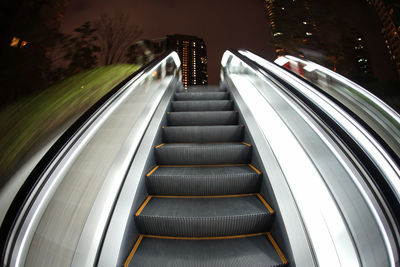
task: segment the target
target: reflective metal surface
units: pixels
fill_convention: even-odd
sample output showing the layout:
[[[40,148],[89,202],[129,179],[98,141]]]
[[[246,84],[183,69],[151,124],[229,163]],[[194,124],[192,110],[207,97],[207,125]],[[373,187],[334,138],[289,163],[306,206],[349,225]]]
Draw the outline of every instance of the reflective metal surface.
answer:
[[[142,71],[117,92],[80,130],[59,154],[58,159],[54,161],[42,178],[39,185],[35,188],[14,230],[8,246],[10,261],[9,266],[21,266],[25,265],[34,266],[90,266],[94,264],[105,226],[131,161],[152,116],[170,82],[174,81],[178,75],[180,62],[176,53],[172,53],[156,65]]]
[[[320,88],[325,92],[341,102],[345,106],[353,112],[371,127],[388,145],[388,147],[394,151],[399,158],[400,156],[400,115],[380,99],[360,86],[335,72],[309,61],[300,59],[292,56],[286,56],[278,59],[276,63],[303,77]]]
[[[121,253],[122,245],[126,237],[129,226],[129,220],[132,215],[131,211],[132,207],[140,180],[143,176],[143,172],[145,171],[146,161],[149,154],[153,149],[153,141],[170,100],[176,87],[171,85],[163,96],[157,109],[148,127],[141,143],[137,151],[137,155],[132,162],[121,192],[119,196],[105,236],[98,262],[98,266],[118,266],[118,260]]]
[[[254,144],[258,149],[262,161],[267,173],[266,174],[270,183],[279,207],[280,214],[283,220],[283,227],[286,231],[288,238],[287,245],[290,246],[293,256],[289,261],[293,263],[297,266],[318,266],[315,260],[301,216],[294,198],[279,162],[276,157],[269,143],[266,142],[265,135],[261,128],[257,119],[252,110],[253,102],[250,103],[243,98],[243,88],[241,84],[235,83],[226,68],[235,68],[235,66],[228,66],[224,59],[228,60],[226,51],[222,63],[221,80],[230,90],[235,101],[238,104],[247,126],[254,140]]]
[[[264,134],[266,140],[270,145],[280,165],[297,204],[310,240],[318,265],[325,266],[341,265],[346,266],[395,266],[398,258],[393,246],[394,239],[384,213],[374,195],[369,189],[363,178],[364,173],[354,164],[350,155],[346,154],[343,147],[338,147],[334,135],[328,134],[330,130],[321,128],[318,118],[302,110],[302,103],[291,100],[294,96],[289,93],[276,81],[260,69],[258,73],[253,71],[255,64],[250,68],[242,59],[227,51],[222,62],[231,73],[230,78],[237,88],[244,100],[255,117]],[[245,55],[258,63],[266,61],[246,52],[241,53]],[[282,79],[289,81],[297,87],[301,86],[299,82],[282,74]]]

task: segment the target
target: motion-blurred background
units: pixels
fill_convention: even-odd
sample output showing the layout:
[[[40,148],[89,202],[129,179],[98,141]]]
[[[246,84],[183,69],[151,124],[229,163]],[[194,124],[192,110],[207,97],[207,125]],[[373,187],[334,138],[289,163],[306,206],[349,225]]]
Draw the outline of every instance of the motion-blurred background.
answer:
[[[227,48],[246,49],[272,61],[282,55],[288,54],[314,61],[353,80],[383,99],[396,110],[400,111],[400,1],[394,0],[221,0],[188,1],[176,0],[4,0],[0,3],[1,39],[0,57],[2,61],[0,72],[0,187],[5,184],[13,173],[43,146],[50,143],[80,115],[117,84],[148,62],[169,49],[180,50],[183,42],[197,42],[201,44],[198,77],[188,84],[218,84],[221,55]]]

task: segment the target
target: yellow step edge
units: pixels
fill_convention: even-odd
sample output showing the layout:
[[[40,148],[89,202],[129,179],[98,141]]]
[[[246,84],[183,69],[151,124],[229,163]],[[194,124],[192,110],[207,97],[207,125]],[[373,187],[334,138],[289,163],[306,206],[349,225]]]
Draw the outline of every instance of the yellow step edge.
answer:
[[[264,199],[258,192],[256,195],[263,204],[267,207],[268,211],[272,214],[274,213],[274,211]]]
[[[233,141],[231,142],[168,142],[168,144],[203,144],[201,145],[206,144],[228,144],[237,143],[235,144],[239,143],[249,146],[250,146],[252,145],[244,142],[239,142]]]
[[[162,143],[160,144],[156,146],[155,145],[155,149],[156,149],[166,144],[164,143]]]
[[[198,165],[159,165],[159,167],[222,167],[239,166],[245,166],[249,164],[213,164],[215,165],[210,164],[206,164],[202,165],[200,164]]]
[[[160,166],[158,165],[156,165],[151,171],[146,174],[146,177],[148,177],[157,170]]]
[[[134,255],[142,240],[144,236],[141,233],[138,238],[131,251],[123,266],[126,267],[128,267]]]
[[[256,168],[251,164],[248,164],[248,166],[254,170],[257,174],[261,175],[262,173]]]
[[[161,195],[152,195],[153,198],[191,198],[189,199],[198,198],[200,199],[205,198],[223,198],[236,197],[255,196],[258,194],[256,193],[250,193],[248,194],[241,194],[223,195],[216,195],[200,196],[202,195],[196,196],[179,196]]]
[[[230,236],[208,237],[178,237],[168,236],[148,235],[140,234],[125,262],[123,267],[128,267],[133,257],[144,237],[149,238],[163,239],[176,240],[220,240],[233,239],[259,236],[266,235],[284,264],[288,264],[286,259],[270,232],[264,232],[260,233],[249,234]]]
[[[282,252],[272,236],[270,232],[267,232],[266,234],[268,238],[274,247],[277,253],[281,259],[283,263],[283,264],[287,264],[288,263]]]
[[[253,146],[252,145],[245,142],[240,142],[243,144],[249,147]]]
[[[202,195],[196,196],[183,196],[163,195],[149,195],[140,207],[136,213],[135,216],[139,216],[140,214],[151,199],[152,198],[163,198],[184,199],[196,199],[217,198],[227,198],[240,197],[253,196],[257,196],[259,199],[265,206],[272,215],[274,211],[259,193],[249,193],[247,194],[242,194],[222,195],[216,195],[200,196]]]
[[[142,236],[144,237],[151,238],[163,239],[182,240],[218,240],[231,239],[242,238],[260,236],[268,234],[266,233],[268,232],[264,232],[262,233],[246,234],[242,235],[228,236],[206,237],[179,237],[167,236],[149,235],[146,234]]]
[[[140,214],[148,203],[152,197],[153,196],[149,195],[138,210],[135,215],[135,216],[139,216]]]

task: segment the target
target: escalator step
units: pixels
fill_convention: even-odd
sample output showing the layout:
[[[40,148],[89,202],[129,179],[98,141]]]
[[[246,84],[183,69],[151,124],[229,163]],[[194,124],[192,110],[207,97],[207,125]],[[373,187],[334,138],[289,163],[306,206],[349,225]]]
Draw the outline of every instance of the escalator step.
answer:
[[[239,125],[225,125],[223,126],[179,126],[165,127],[162,129],[164,142],[171,143],[198,142],[238,142],[243,140],[243,127]]]
[[[172,110],[177,112],[182,111],[225,111],[232,110],[233,108],[233,102],[230,100],[199,100],[197,101],[171,101],[171,104]]]
[[[205,144],[197,143],[173,143],[160,146],[155,149],[156,162],[160,165],[176,165],[199,164],[243,164],[248,163],[251,151],[251,147],[242,143],[209,143]]]
[[[175,100],[228,100],[229,98],[229,93],[227,92],[178,92],[176,93],[175,94]]]
[[[168,125],[173,126],[196,126],[217,125],[233,125],[237,124],[238,120],[238,116],[237,112],[233,111],[204,111],[202,112],[171,112],[167,114]]]
[[[273,211],[260,196],[261,195],[255,195],[217,196],[189,197],[190,196],[179,197],[171,197],[149,196],[148,199],[141,207],[136,214],[135,221],[140,233],[153,235],[185,237],[223,236],[238,235],[261,232],[265,232],[269,227]]]
[[[150,194],[155,195],[218,195],[241,194],[252,193],[258,192],[261,174],[257,169],[257,172],[248,165],[240,165],[236,166],[206,166],[184,167],[168,167],[158,166],[148,173],[146,180],[147,187]]]
[[[260,267],[276,267],[285,266],[286,260],[270,233],[265,234],[238,238],[207,240],[196,239],[192,240],[171,238],[167,239],[158,238],[141,235],[138,240],[127,261],[128,267],[141,266],[165,267],[186,266],[225,267],[241,267],[245,266]]]
[[[190,86],[189,85],[188,90],[177,90],[177,92],[182,92],[180,91],[187,92],[217,92],[226,91],[225,89],[220,87],[221,86],[203,86],[199,85],[201,86]]]

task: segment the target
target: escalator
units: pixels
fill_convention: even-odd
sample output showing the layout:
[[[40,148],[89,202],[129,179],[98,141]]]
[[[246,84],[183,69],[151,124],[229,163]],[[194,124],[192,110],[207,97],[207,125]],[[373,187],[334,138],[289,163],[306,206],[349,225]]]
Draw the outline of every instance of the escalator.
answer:
[[[135,212],[135,224],[140,234],[123,266],[283,266],[287,264],[285,257],[270,232],[274,217],[274,209],[266,202],[267,197],[260,191],[262,175],[258,167],[251,164],[255,151],[250,143],[245,142],[244,125],[239,124],[239,112],[234,109],[235,105],[228,92],[222,88],[214,86],[195,86],[188,89],[176,91],[170,105],[170,111],[166,115],[165,125],[161,127],[162,143],[154,147],[153,154],[156,165],[149,169],[145,177],[148,196]]]
[[[118,87],[79,119],[57,142],[29,176],[8,210],[0,229],[2,266],[284,266],[398,266],[399,259],[398,246],[400,237],[394,216],[384,200],[386,196],[374,185],[377,175],[394,182],[400,193],[400,171],[357,123],[348,118],[344,112],[296,78],[272,64],[268,64],[246,51],[226,51],[221,61],[221,86],[193,86],[183,90],[179,56],[175,52],[167,53],[149,64]]]

